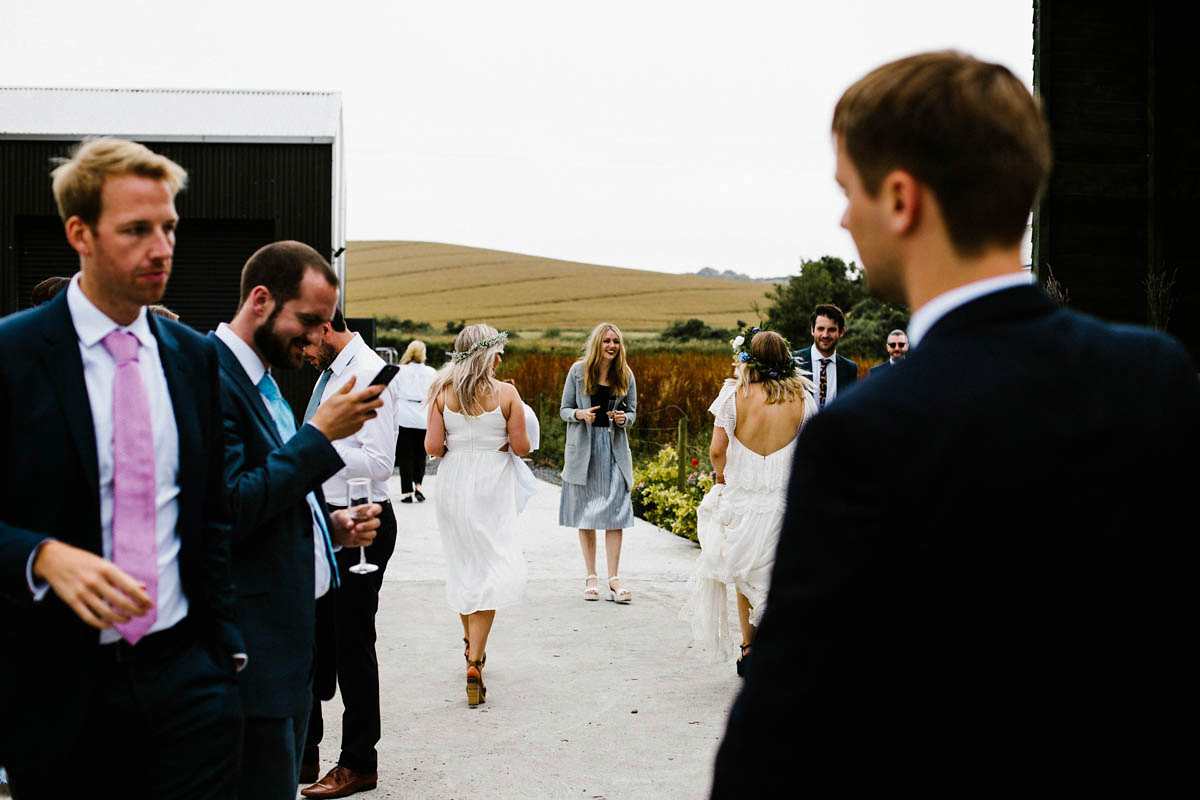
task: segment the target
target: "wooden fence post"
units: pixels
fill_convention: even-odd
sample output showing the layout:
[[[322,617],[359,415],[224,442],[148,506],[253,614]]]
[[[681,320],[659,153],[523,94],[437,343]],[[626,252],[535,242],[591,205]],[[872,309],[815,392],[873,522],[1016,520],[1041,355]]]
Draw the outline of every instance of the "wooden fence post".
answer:
[[[685,483],[685,453],[687,441],[687,423],[686,418],[681,418],[678,423],[677,450],[678,461],[677,472],[677,487],[682,490]]]

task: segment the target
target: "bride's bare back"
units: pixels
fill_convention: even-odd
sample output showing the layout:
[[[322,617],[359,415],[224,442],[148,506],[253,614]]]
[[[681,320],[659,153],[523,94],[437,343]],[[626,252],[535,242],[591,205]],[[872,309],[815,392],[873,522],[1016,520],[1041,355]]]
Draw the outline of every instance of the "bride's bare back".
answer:
[[[769,455],[783,448],[794,438],[804,418],[805,406],[802,395],[793,400],[772,404],[766,404],[766,395],[761,384],[748,385],[748,393],[744,394],[740,387],[735,394],[737,420],[735,434],[739,442],[748,449],[760,455]]]

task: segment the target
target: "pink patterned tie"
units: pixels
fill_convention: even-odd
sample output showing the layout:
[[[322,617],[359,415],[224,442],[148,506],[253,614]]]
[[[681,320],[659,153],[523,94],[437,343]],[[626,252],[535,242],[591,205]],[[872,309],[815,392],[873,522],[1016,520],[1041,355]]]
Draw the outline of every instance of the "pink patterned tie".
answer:
[[[132,334],[114,330],[102,340],[117,364],[113,393],[113,492],[112,559],[117,566],[145,585],[147,594],[157,603],[157,547],[155,458],[148,396],[137,361],[138,339]],[[136,644],[149,630],[156,619],[156,607],[115,627],[129,643]]]

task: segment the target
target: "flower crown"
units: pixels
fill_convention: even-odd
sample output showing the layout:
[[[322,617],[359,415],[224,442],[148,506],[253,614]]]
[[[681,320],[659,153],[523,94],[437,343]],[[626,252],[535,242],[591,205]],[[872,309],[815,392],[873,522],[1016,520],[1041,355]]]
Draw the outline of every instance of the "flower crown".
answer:
[[[730,342],[737,362],[743,364],[757,372],[760,376],[775,379],[783,379],[791,377],[796,374],[797,367],[794,360],[789,356],[782,361],[776,362],[763,362],[752,355],[748,350],[748,345],[755,335],[763,331],[758,327],[746,327]]]
[[[451,358],[454,363],[460,362],[468,358],[478,352],[489,349],[497,345],[503,346],[507,341],[509,335],[506,331],[501,331],[494,335],[483,339],[476,343],[467,350],[462,352],[457,351],[451,352]]]

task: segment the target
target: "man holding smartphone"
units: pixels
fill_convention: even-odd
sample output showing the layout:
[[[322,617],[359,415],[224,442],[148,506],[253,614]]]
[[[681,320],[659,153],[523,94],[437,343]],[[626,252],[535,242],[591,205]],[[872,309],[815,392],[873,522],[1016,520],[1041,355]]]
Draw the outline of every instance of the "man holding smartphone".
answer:
[[[375,418],[366,422],[357,433],[333,443],[346,466],[325,482],[322,490],[331,511],[367,499],[382,505],[377,536],[366,556],[379,569],[368,574],[355,574],[349,569],[360,560],[357,549],[345,549],[336,554],[341,588],[320,599],[317,605],[317,663],[313,702],[301,771],[301,783],[315,782],[320,772],[319,747],[324,732],[320,701],[331,699],[336,686],[340,686],[343,704],[342,746],[336,765],[318,782],[302,790],[305,797],[341,797],[377,787],[377,744],[381,736],[378,664],[375,651],[375,618],[384,571],[396,544],[396,521],[386,484],[393,471],[397,433],[395,388],[390,385],[379,397],[384,401]],[[391,380],[396,368],[381,373],[387,366],[359,334],[348,330],[340,308],[324,326],[319,341],[305,348],[305,358],[321,373],[305,413],[306,419],[353,376],[358,386]],[[347,498],[347,481],[352,478],[370,478],[370,498]]]

